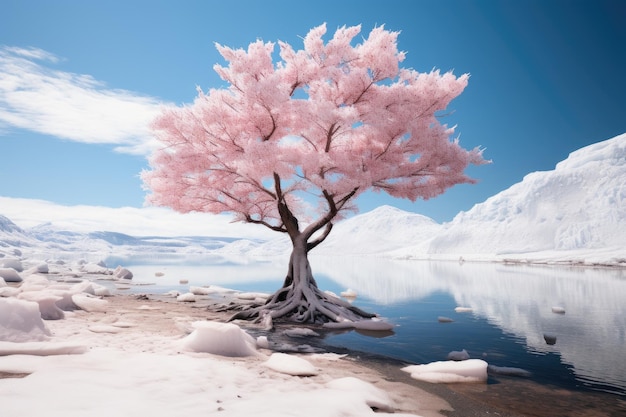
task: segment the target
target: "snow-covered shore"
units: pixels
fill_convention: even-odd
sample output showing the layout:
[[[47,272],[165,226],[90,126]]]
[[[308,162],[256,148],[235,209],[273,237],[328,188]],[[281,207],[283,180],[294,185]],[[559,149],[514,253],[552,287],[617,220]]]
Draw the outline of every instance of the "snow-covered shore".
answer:
[[[106,270],[82,275],[59,273],[59,267],[53,265],[47,274],[30,268],[22,274],[23,282],[7,284],[0,278],[0,402],[3,415],[15,417],[47,414],[68,416],[131,416],[140,412],[155,417],[161,416],[210,414],[217,411],[226,416],[336,415],[353,416],[376,415],[393,412],[397,416],[407,415],[439,416],[441,411],[452,409],[445,401],[413,385],[389,380],[349,355],[326,353],[293,354],[304,349],[302,337],[294,337],[291,348],[282,342],[280,351],[293,350],[290,354],[278,353],[271,336],[253,337],[237,325],[224,323],[225,315],[172,297],[163,301],[121,294],[130,281],[110,276],[112,285],[103,286],[92,281],[107,276]],[[42,320],[42,316],[55,309],[62,313],[54,319]],[[207,290],[205,297],[198,291],[197,301],[214,299]]]

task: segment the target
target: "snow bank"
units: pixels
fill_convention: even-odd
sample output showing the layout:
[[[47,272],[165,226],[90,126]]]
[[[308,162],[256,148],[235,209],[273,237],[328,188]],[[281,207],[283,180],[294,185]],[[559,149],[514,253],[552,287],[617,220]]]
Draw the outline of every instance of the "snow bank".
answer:
[[[432,383],[448,383],[471,382],[485,382],[487,379],[487,369],[488,365],[485,361],[478,359],[470,359],[459,362],[455,361],[442,361],[419,365],[413,365],[402,368],[403,371],[410,373],[412,378]]]
[[[255,339],[244,331],[237,325],[230,323],[224,323],[205,321],[196,321],[192,325],[195,330],[189,335],[182,340],[181,344],[183,349],[188,351],[209,353],[217,355],[232,357],[237,357],[257,355]]]
[[[265,366],[275,371],[294,376],[312,376],[318,374],[318,370],[307,360],[299,357],[282,353],[273,353],[265,363]]]

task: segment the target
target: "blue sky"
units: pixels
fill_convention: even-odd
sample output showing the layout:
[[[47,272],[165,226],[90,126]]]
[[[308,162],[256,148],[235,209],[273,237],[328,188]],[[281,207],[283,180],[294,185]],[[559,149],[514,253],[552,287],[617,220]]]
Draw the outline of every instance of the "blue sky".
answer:
[[[67,1],[3,0],[0,16],[0,196],[46,200],[63,205],[91,205],[111,207],[142,207],[145,195],[138,175],[147,165],[145,151],[150,138],[144,127],[162,104],[189,104],[196,95],[196,85],[205,90],[224,85],[211,67],[221,61],[213,42],[243,48],[256,39],[286,41],[299,49],[308,30],[326,21],[330,33],[340,26],[361,24],[364,34],[378,24],[400,32],[399,48],[409,53],[403,65],[425,72],[434,68],[472,74],[468,88],[449,108],[454,111],[445,122],[457,127],[463,147],[483,146],[491,165],[472,168],[467,172],[479,180],[479,184],[456,186],[439,198],[414,203],[371,193],[358,200],[362,212],[387,203],[443,222],[515,183],[532,171],[550,170],[573,150],[626,132],[626,2],[573,0],[479,1],[464,0],[414,1],[320,0],[314,1],[169,1],[149,0]]]

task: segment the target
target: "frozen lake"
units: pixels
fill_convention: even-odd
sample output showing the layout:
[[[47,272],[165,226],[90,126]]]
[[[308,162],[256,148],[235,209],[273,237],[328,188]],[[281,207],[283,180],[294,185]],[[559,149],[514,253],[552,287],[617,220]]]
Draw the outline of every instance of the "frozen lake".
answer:
[[[565,267],[419,261],[396,261],[371,257],[311,257],[311,264],[320,288],[339,293],[349,288],[359,294],[354,303],[366,310],[376,312],[397,325],[394,334],[377,339],[355,332],[351,332],[328,336],[324,342],[328,345],[382,355],[412,363],[423,363],[447,359],[448,352],[466,350],[472,358],[482,358],[493,366],[521,368],[531,373],[530,379],[541,384],[574,390],[611,392],[622,398],[626,392],[626,270]],[[244,263],[209,257],[191,259],[152,257],[129,259],[109,258],[107,265],[123,264],[134,273],[134,282],[152,285],[135,287],[130,291],[159,293],[175,289],[186,293],[189,286],[216,285],[247,291],[271,292],[281,286],[288,259],[254,260]],[[179,280],[187,280],[189,284],[181,285]],[[454,311],[462,306],[465,311]]]

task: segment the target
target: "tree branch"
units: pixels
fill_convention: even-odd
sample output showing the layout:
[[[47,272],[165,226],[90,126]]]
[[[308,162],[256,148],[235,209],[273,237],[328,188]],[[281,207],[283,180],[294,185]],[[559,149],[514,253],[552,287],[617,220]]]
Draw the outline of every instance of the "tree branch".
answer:
[[[328,222],[322,235],[321,235],[314,240],[310,242],[307,243],[307,252],[308,252],[317,246],[325,240],[330,233],[333,227],[333,223],[332,222]]]

